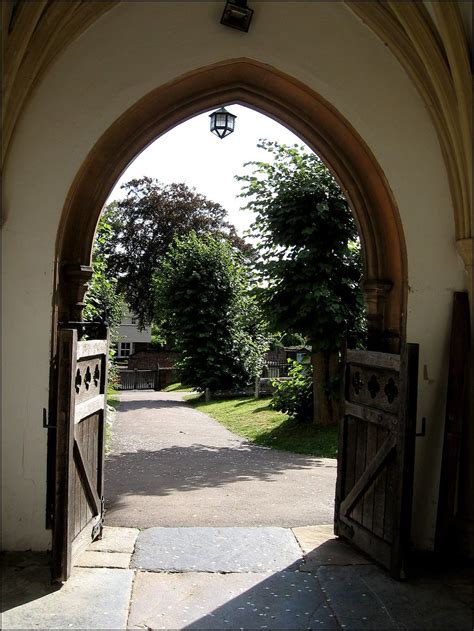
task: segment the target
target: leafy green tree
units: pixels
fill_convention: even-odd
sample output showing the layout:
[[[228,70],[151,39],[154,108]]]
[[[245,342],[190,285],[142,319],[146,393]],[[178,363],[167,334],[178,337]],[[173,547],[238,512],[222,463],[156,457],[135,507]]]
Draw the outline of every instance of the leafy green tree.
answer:
[[[287,380],[276,380],[272,383],[275,389],[270,406],[273,409],[288,414],[288,416],[302,422],[311,420],[313,413],[313,398],[312,375],[311,365],[307,362],[301,363],[289,360],[290,367]]]
[[[111,226],[106,215],[102,216],[97,227],[93,257],[93,274],[85,298],[85,307],[83,313],[83,319],[87,322],[94,322],[105,323],[109,326],[110,336],[108,380],[111,385],[115,386],[118,381],[118,372],[115,362],[116,351],[115,346],[118,341],[118,330],[126,307],[123,295],[118,290],[118,279],[111,276],[101,251],[101,246],[109,241],[111,237]]]
[[[102,252],[102,247],[112,239],[112,227],[106,214],[100,218],[97,229],[93,254],[93,273],[85,299],[85,306],[83,314],[84,321],[107,323],[111,330],[113,338],[121,322],[125,306],[124,298],[118,290],[118,279],[110,274]]]
[[[164,323],[178,350],[184,355],[179,365],[182,382],[201,390],[208,388],[212,390],[238,388],[249,384],[261,370],[263,353],[266,349],[266,333],[257,304],[248,291],[248,278],[239,256],[227,241],[207,235],[200,236],[193,232],[188,235],[174,241],[154,278],[156,307],[155,311],[156,319]]]
[[[98,244],[100,255],[106,263],[109,274],[118,279],[118,289],[125,294],[126,300],[134,314],[138,317],[140,327],[152,322],[154,313],[153,297],[150,288],[154,274],[175,237],[185,236],[193,231],[197,234],[211,234],[224,237],[237,248],[243,251],[249,251],[249,246],[235,233],[235,228],[225,221],[226,211],[218,204],[211,201],[183,183],[163,184],[156,180],[148,177],[131,180],[122,186],[126,195],[122,200],[114,202],[108,206],[105,212],[106,220],[110,226],[109,239]]]
[[[245,165],[253,168],[253,173],[236,177],[243,184],[241,196],[249,199],[246,208],[256,212],[256,220],[252,227],[253,235],[257,240],[258,258],[255,268],[260,280],[258,295],[274,330],[286,330],[299,333],[309,340],[313,350],[315,422],[328,425],[334,418],[330,394],[335,378],[335,355],[348,333],[362,328],[364,319],[363,297],[360,288],[362,276],[362,264],[357,229],[347,202],[340,188],[329,171],[317,156],[296,145],[291,147],[263,139],[258,146],[271,154],[273,160],[268,162],[250,162]]]

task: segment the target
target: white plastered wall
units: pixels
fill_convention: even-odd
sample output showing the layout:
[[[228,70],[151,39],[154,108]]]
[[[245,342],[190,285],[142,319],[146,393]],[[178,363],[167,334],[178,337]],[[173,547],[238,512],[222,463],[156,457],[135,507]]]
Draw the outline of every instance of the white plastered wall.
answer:
[[[54,250],[61,210],[71,183],[94,143],[118,116],[150,90],[188,71],[230,58],[247,57],[262,61],[304,82],[333,104],[353,125],[371,148],[390,184],[400,211],[407,245],[409,271],[408,340],[421,345],[418,418],[427,418],[427,436],[417,443],[413,539],[418,548],[432,547],[445,397],[445,373],[452,292],[464,288],[464,273],[455,251],[452,211],[446,174],[434,128],[414,87],[385,46],[341,3],[251,2],[256,14],[248,35],[220,26],[221,2],[126,2],[106,14],[65,51],[43,79],[20,121],[4,172],[4,208],[7,217],[3,233],[3,425],[2,429],[3,505],[3,546],[8,549],[43,549],[50,546],[50,531],[45,531],[46,462],[46,432],[42,427],[42,407],[47,407]]]

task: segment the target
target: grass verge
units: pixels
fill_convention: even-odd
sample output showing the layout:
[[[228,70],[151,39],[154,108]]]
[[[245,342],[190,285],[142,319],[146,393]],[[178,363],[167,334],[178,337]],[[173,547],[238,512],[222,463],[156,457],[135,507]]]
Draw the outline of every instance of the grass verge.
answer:
[[[192,387],[190,386],[186,386],[178,382],[178,383],[171,384],[162,390],[165,392],[188,392],[192,391]]]
[[[118,396],[120,392],[109,386],[107,389],[107,405],[111,407],[116,411],[118,410],[120,403]],[[111,450],[112,428],[111,423],[107,422],[105,424],[105,442],[104,449],[106,458],[110,454]]]
[[[255,444],[292,452],[320,457],[337,458],[337,427],[319,427],[311,423],[300,423],[279,412],[272,410],[269,406],[270,398],[264,398],[257,400],[253,398],[237,398],[224,400],[207,402],[200,399],[189,400],[190,404],[197,409],[209,415],[233,432],[245,438]]]
[[[120,392],[109,386],[107,389],[107,405],[111,406],[116,412],[120,404],[120,400],[119,400],[118,396]]]

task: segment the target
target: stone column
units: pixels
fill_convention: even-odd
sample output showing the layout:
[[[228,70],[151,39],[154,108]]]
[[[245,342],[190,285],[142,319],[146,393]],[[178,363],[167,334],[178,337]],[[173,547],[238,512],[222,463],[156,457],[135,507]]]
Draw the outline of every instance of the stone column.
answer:
[[[474,237],[457,241],[458,251],[462,258],[467,272],[467,286],[469,299],[470,319],[470,354],[469,354],[467,407],[462,432],[462,445],[459,480],[457,526],[457,547],[463,555],[470,559],[474,559],[474,394],[472,390],[472,381],[474,374],[474,276],[473,268],[474,260]]]
[[[93,267],[79,264],[67,264],[61,270],[60,280],[61,288],[61,295],[62,301],[60,307],[60,320],[76,322],[82,321],[82,313],[85,305],[84,300],[88,285],[93,273]]]

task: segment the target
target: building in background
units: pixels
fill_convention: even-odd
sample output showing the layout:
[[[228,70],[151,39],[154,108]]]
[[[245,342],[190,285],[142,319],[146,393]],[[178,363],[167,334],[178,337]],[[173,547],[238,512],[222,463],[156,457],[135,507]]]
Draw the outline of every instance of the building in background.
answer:
[[[149,348],[151,341],[151,326],[140,329],[138,325],[138,318],[133,314],[127,310],[118,329],[117,360],[125,360],[136,352],[146,350]]]

